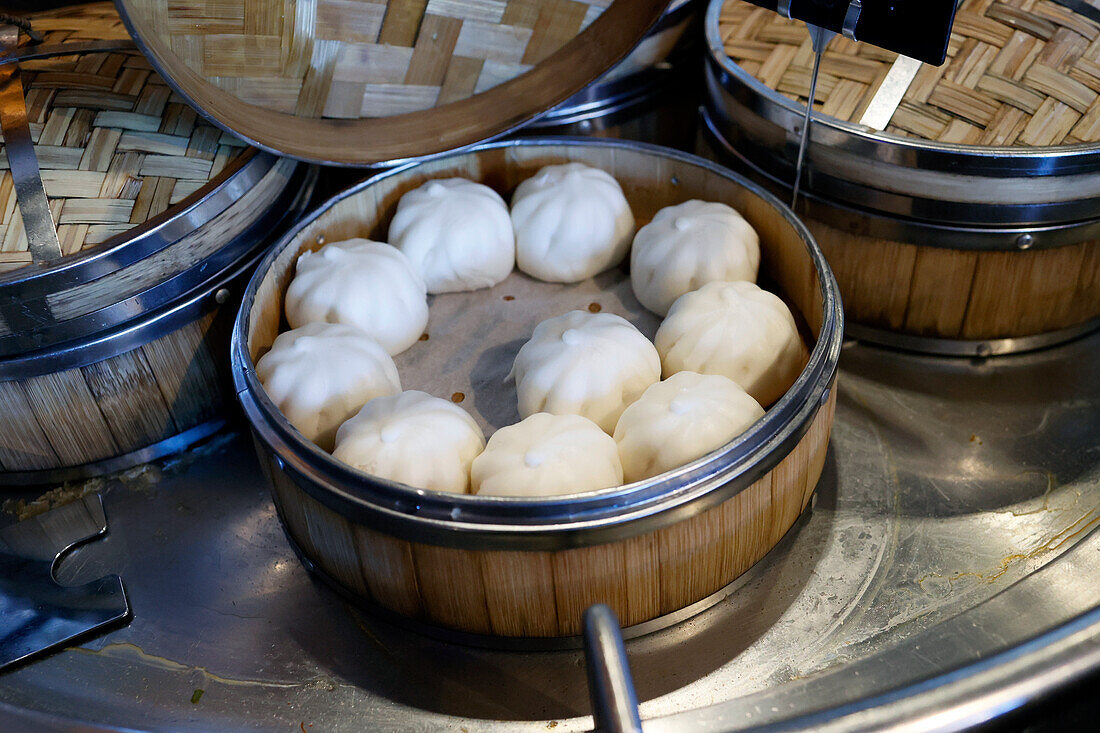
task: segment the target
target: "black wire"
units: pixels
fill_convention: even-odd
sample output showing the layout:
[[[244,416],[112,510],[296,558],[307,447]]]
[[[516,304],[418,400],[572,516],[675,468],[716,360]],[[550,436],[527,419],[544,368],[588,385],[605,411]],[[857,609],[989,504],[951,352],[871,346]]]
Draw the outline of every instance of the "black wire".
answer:
[[[26,33],[34,42],[42,42],[45,38],[32,28],[30,22],[26,18],[0,13],[0,25],[11,25],[15,26]]]

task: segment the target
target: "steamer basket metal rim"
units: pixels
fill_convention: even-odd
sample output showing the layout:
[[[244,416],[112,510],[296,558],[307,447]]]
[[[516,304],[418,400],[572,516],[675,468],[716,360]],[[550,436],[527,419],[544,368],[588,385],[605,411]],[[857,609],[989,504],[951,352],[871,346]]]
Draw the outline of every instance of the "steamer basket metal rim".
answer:
[[[218,176],[172,207],[125,232],[108,238],[103,244],[66,255],[45,267],[30,265],[0,274],[0,298],[25,298],[50,294],[58,290],[91,281],[130,265],[167,247],[183,236],[213,219],[263,178],[280,160],[277,156],[251,149],[236,157]]]
[[[280,253],[292,243],[297,234],[337,203],[388,177],[414,169],[415,163],[381,173],[334,196],[286,233],[260,263],[245,292],[233,330],[231,356],[235,391],[257,436],[272,449],[278,466],[290,473],[307,493],[349,519],[416,541],[475,549],[553,550],[616,541],[676,523],[727,500],[770,471],[792,449],[828,397],[837,368],[843,330],[843,317],[836,281],[808,230],[780,201],[758,185],[703,158],[649,144],[584,138],[557,137],[520,139],[484,144],[451,154],[456,157],[481,151],[519,147],[596,147],[632,149],[689,164],[733,181],[770,204],[798,232],[818,273],[823,306],[821,331],[806,367],[789,390],[758,423],[732,443],[666,475],[620,487],[538,500],[454,494],[418,489],[373,477],[344,465],[300,435],[267,397],[254,371],[248,347],[250,314],[259,285]]]
[[[828,196],[896,215],[976,224],[1037,225],[1092,219],[1100,193],[1100,142],[1044,147],[984,146],[937,142],[893,135],[815,113],[806,163],[804,189],[827,192]],[[727,57],[718,31],[722,0],[712,0],[704,22],[708,48],[706,68],[707,101],[726,138],[757,164],[791,181],[805,106],[774,91]]]
[[[92,328],[80,338],[38,350],[0,357],[0,380],[19,380],[59,371],[82,367],[143,346],[192,321],[224,302],[233,291],[219,297],[220,291],[243,283],[244,277],[266,253],[266,248],[256,245],[255,230],[278,230],[299,213],[310,199],[317,177],[317,169],[311,166],[298,165],[298,175],[292,177],[285,190],[294,192],[293,201],[281,211],[275,210],[280,215],[275,223],[262,218],[239,237],[239,241],[253,240],[252,254],[246,254],[238,248],[232,249],[228,264],[206,275],[202,281],[159,307],[142,313],[115,327],[105,330]],[[200,274],[209,267],[210,258],[197,264],[193,269]]]
[[[1035,250],[1074,244],[1100,237],[1100,218],[1038,226],[975,225],[957,224],[901,217],[884,212],[864,209],[844,201],[831,200],[822,193],[803,189],[800,193],[799,212],[836,228],[882,239],[918,242],[923,246],[965,250],[993,251],[998,250],[1010,251]],[[720,155],[729,157],[731,163],[751,171],[753,175],[765,179],[777,195],[789,196],[791,186],[772,173],[763,169],[745,156],[726,139],[715,123],[711,111],[704,106],[700,109],[701,127],[707,139]],[[1094,211],[1100,212],[1100,204]]]
[[[103,331],[117,328],[164,307],[203,287],[243,257],[255,260],[250,254],[265,237],[265,233],[277,230],[303,211],[313,187],[317,172],[312,167],[290,161],[276,161],[288,169],[283,172],[268,170],[264,175],[280,175],[282,189],[270,205],[241,232],[224,243],[219,249],[188,267],[145,289],[128,295],[110,304],[63,321],[49,321],[26,326],[6,336],[0,336],[0,359],[58,347],[68,349],[89,339],[96,340]],[[207,222],[200,220],[196,223],[186,218],[169,222],[169,231],[185,229],[184,236],[198,230],[187,228],[194,223],[198,228]],[[12,296],[13,305],[0,301],[0,309],[14,306],[27,308],[30,298]],[[227,207],[233,203],[238,186],[234,185],[220,196]],[[243,178],[237,182],[251,187],[250,178]],[[110,265],[112,261],[108,260],[100,265]],[[128,250],[123,246],[123,253],[128,256]]]
[[[0,274],[0,297],[24,298],[48,294],[70,286],[87,282],[125,267],[166,247],[188,232],[208,222],[259,181],[278,161],[279,157],[254,149],[245,149],[230,162],[214,178],[163,212],[122,233],[108,238],[100,245],[66,255],[45,266],[30,265]],[[0,56],[0,66],[21,61],[63,56],[138,50],[133,41],[106,41],[76,42],[20,47]],[[7,290],[18,291],[9,296]]]
[[[931,169],[948,171],[947,162],[958,156],[987,161],[991,166],[1002,160],[1000,165],[1009,166],[1018,161],[1023,166],[1036,159],[1057,162],[1065,158],[1077,169],[1094,171],[1100,159],[1100,143],[1083,143],[1045,147],[997,146],[939,142],[912,137],[903,137],[814,112],[815,134],[820,128],[850,136],[822,141],[827,145],[842,144],[846,141],[850,145],[858,140],[875,145],[888,146],[899,149],[889,155],[875,157],[893,162],[901,151],[907,149],[917,152],[926,152],[936,156],[926,161],[930,163],[942,162],[944,167]],[[708,62],[715,70],[755,92],[769,107],[789,116],[780,119],[797,120],[799,128],[805,113],[805,105],[790,99],[765,85],[730,59],[725,52],[718,25],[723,0],[711,0],[705,19],[705,35],[708,51]],[[850,152],[867,154],[869,147]],[[1070,3],[1063,0],[1054,0],[1067,7]],[[922,157],[920,168],[929,168]],[[1028,171],[1029,167],[1020,167],[1019,172]],[[727,91],[737,91],[726,87]]]

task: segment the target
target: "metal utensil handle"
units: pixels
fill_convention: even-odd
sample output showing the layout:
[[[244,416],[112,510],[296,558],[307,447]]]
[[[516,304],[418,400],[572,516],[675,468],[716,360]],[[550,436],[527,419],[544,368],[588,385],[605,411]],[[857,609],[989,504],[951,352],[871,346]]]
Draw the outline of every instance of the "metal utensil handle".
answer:
[[[790,208],[795,211],[801,184],[802,172],[812,121],[812,113],[821,61],[825,50],[835,33],[824,28],[807,24],[807,28],[810,34],[814,53],[814,58],[806,107],[801,133],[797,159]]]
[[[48,263],[62,257],[62,251],[52,217],[32,138],[18,63],[0,67],[0,128],[3,132],[4,147],[31,256],[35,263]],[[18,44],[18,32],[14,26],[0,27],[0,52],[7,52]]]
[[[596,604],[586,610],[584,616],[584,637],[590,696],[593,707],[596,728],[607,733],[641,733],[642,729],[637,698],[618,621],[614,613],[606,604]]]

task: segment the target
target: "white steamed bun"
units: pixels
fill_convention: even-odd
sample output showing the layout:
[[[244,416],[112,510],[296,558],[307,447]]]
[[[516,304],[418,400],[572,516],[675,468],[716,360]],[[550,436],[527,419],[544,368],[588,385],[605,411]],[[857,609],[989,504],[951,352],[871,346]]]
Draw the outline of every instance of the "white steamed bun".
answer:
[[[417,488],[463,493],[468,491],[470,464],[484,447],[485,441],[479,426],[465,410],[450,401],[432,396],[420,391],[410,390],[399,394],[374,398],[354,416],[341,425],[336,435],[334,457],[353,467],[379,477],[407,484]]]
[[[779,399],[797,378],[807,358],[806,349],[800,337],[792,314],[780,298],[750,282],[712,282],[682,296],[674,302],[655,337],[665,376],[684,371],[724,375],[740,385],[762,405],[768,405]]]
[[[299,432],[325,450],[331,450],[338,427],[372,398],[401,392],[399,376],[392,358],[377,342],[360,329],[347,325],[314,322],[280,334],[267,352],[256,363],[256,373],[269,397]]]
[[[691,200],[681,204],[660,209],[650,223],[639,230],[634,239],[631,254],[630,273],[632,289],[641,304],[654,313],[664,316],[673,302],[683,294],[697,289],[706,282],[719,281],[756,280],[760,261],[759,237],[752,227],[735,209],[720,203]]]
[[[647,387],[660,379],[661,369],[660,357],[654,345],[630,323],[617,315],[576,310],[544,321],[537,325],[530,339],[518,352],[513,366],[520,416],[525,418],[535,413],[576,414],[590,419],[610,434],[624,408],[640,396]]]
[[[484,495],[540,497],[598,490],[622,484],[622,469],[615,441],[590,420],[576,415],[556,415],[537,413],[516,424],[499,429],[489,440],[485,449],[473,462],[471,473],[471,493]]]
[[[503,199],[489,187],[463,178],[431,180],[402,196],[389,229],[389,242],[403,252],[424,279],[430,294],[465,291],[492,287],[506,278],[513,269],[515,258],[515,240],[508,209]]]
[[[627,254],[634,229],[634,217],[618,182],[605,171],[578,163],[546,166],[519,185],[512,198],[511,216],[516,236],[516,256],[519,269],[536,278],[550,282],[578,282],[617,265]]]
[[[325,244],[318,251],[303,253],[297,260],[295,275],[288,288],[285,303],[286,316],[291,327],[296,328],[310,322],[342,323],[358,327],[374,338],[392,355],[402,352],[419,339],[428,321],[429,313],[424,282],[405,255],[390,245],[358,238]]]
[[[628,483],[652,477],[683,465],[731,441],[764,415],[764,410],[745,390],[726,377],[681,371],[649,387],[642,396],[624,411],[614,431],[624,472],[624,480]]]

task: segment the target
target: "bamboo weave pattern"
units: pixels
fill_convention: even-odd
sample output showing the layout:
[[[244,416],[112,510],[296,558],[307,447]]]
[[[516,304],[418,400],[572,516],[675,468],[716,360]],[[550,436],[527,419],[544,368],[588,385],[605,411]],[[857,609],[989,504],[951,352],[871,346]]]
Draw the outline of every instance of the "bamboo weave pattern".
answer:
[[[467,98],[520,75],[570,41],[602,13],[612,0],[299,0],[124,0],[127,10],[148,23],[187,67],[221,89],[252,105],[304,117],[344,118],[385,117],[429,109]]]
[[[1100,25],[1052,0],[965,0],[958,10],[944,66],[922,65],[887,127],[885,132],[943,142],[989,146],[1051,146],[1100,141]],[[720,16],[720,31],[728,56],[767,86],[805,105],[813,59],[809,37],[802,24],[738,0],[727,1]],[[816,110],[843,120],[858,123],[897,54],[837,36],[824,54],[814,102]]]
[[[212,180],[243,151],[244,143],[199,119],[194,111],[170,90],[142,56],[134,51],[48,58],[21,62],[31,135],[64,255],[91,248],[164,212]],[[0,273],[32,263],[5,153],[0,154]],[[75,19],[37,19],[34,26],[47,32],[47,43],[76,40],[70,31],[56,27]],[[104,38],[97,31],[113,29],[109,19],[93,15],[90,23],[80,26],[94,38]],[[121,27],[113,10],[107,6],[115,24]]]

